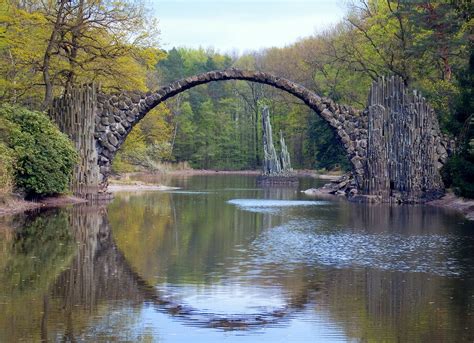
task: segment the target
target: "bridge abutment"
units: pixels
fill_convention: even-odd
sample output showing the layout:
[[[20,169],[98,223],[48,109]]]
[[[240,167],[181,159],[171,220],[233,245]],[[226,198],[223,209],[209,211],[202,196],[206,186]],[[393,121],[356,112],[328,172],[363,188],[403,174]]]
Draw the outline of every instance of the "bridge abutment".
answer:
[[[101,173],[99,165],[99,157],[97,147],[97,142],[95,138],[97,111],[97,87],[93,84],[89,84],[71,89],[67,89],[61,97],[54,100],[49,112],[51,118],[55,121],[59,128],[63,133],[67,134],[73,143],[79,155],[79,159],[73,171],[73,175],[71,185],[71,190],[74,195],[89,199],[98,199],[101,195],[107,197],[106,188],[107,188],[106,181]]]
[[[450,142],[440,131],[437,118],[434,111],[424,98],[415,91],[409,91],[401,78],[396,77],[378,79],[372,86],[369,94],[367,111],[368,121],[367,157],[365,163],[363,179],[361,186],[362,193],[369,196],[377,197],[376,201],[387,202],[412,203],[424,202],[439,198],[444,194],[444,187],[439,170],[447,160]]]

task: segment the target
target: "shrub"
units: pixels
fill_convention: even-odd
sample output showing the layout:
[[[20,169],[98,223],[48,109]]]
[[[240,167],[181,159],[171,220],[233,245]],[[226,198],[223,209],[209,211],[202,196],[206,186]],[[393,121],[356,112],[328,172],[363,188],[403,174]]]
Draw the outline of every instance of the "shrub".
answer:
[[[0,197],[1,197],[11,192],[14,184],[14,169],[15,161],[14,157],[13,150],[9,148],[2,142],[0,142]]]
[[[451,187],[455,193],[457,195],[469,198],[474,198],[474,159],[470,159],[468,155],[464,154],[463,155],[459,154],[451,157],[447,164],[443,167],[442,172],[443,180],[446,186],[447,187]]]
[[[28,197],[43,196],[66,192],[68,188],[73,169],[77,158],[77,154],[68,137],[62,133],[58,129],[44,113],[30,111],[25,108],[2,105],[0,109],[0,118],[11,123],[7,130],[7,143],[12,150],[16,158],[15,175],[15,185],[24,191]]]

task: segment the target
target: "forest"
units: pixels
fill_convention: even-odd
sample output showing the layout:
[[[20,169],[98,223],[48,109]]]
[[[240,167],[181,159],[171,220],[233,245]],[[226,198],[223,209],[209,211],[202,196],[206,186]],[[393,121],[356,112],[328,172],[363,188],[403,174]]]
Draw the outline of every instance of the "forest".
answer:
[[[457,139],[457,151],[442,172],[447,186],[452,186],[459,195],[474,197],[474,136],[473,73],[474,69],[472,5],[470,1],[423,0],[411,2],[396,0],[354,0],[347,7],[346,15],[340,23],[281,48],[269,48],[236,55],[207,48],[195,49],[180,47],[165,50],[160,47],[159,23],[142,2],[130,0],[121,1],[83,0],[72,1],[2,0],[0,4],[0,156],[0,193],[8,193],[18,186],[33,194],[53,194],[65,189],[74,156],[64,139],[57,143],[64,150],[63,158],[57,161],[61,168],[32,162],[30,152],[35,146],[35,139],[30,139],[30,144],[18,144],[19,136],[34,137],[36,133],[17,121],[35,117],[48,120],[46,113],[54,97],[61,95],[67,87],[94,82],[105,92],[132,90],[150,91],[181,78],[203,72],[232,67],[269,72],[296,82],[321,95],[329,97],[337,102],[364,109],[371,82],[382,76],[399,75],[409,87],[419,90],[429,101],[435,110],[443,131]],[[157,171],[172,163],[188,163],[192,168],[238,170],[260,168],[262,156],[261,135],[261,108],[269,106],[275,132],[284,131],[294,167],[300,169],[332,169],[347,170],[349,165],[338,142],[326,123],[296,98],[268,86],[242,81],[228,81],[199,86],[160,105],[134,128],[114,162],[114,171],[118,173],[142,170]],[[44,189],[38,189],[37,175],[45,175],[45,170],[31,170],[30,165],[42,166],[59,181]],[[55,152],[41,151],[43,160],[48,160]],[[18,117],[14,113],[29,113]]]

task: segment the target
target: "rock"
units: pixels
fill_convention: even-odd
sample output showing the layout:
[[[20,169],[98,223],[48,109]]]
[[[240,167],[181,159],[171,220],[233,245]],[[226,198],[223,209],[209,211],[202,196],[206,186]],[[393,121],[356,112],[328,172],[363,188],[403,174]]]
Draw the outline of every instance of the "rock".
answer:
[[[132,94],[131,97],[132,102],[135,104],[139,103],[141,99],[141,97],[137,94]]]
[[[118,140],[112,132],[110,132],[107,134],[108,140],[108,142],[115,147],[117,146],[119,142]]]
[[[89,146],[98,146],[97,151],[111,161],[116,149],[129,129],[148,113],[151,107],[168,98],[196,85],[215,80],[238,79],[266,83],[294,95],[303,101],[330,124],[345,148],[352,165],[356,181],[343,181],[328,188],[333,193],[341,191],[355,198],[365,194],[388,201],[390,197],[407,201],[420,199],[443,189],[438,169],[454,148],[454,143],[441,133],[434,113],[423,98],[406,90],[402,80],[398,78],[382,79],[372,85],[367,108],[362,112],[347,106],[342,106],[327,98],[322,98],[301,86],[285,79],[262,72],[230,69],[224,71],[215,71],[194,76],[176,82],[153,93],[123,92],[119,95],[107,95],[95,91],[89,95],[96,100],[87,103],[96,106],[97,111],[91,110],[90,113],[99,113],[98,117],[91,119],[96,132],[89,133]],[[291,170],[291,165],[284,138],[280,135],[282,154],[277,154],[267,138],[267,161],[270,172]],[[352,191],[355,185],[360,186],[359,193]],[[400,100],[405,105],[400,111]],[[370,136],[367,131],[370,123],[371,130]],[[85,105],[78,102],[76,108]],[[420,136],[421,130],[427,134]],[[409,109],[416,108],[419,113]],[[106,132],[111,133],[103,139]]]
[[[291,166],[291,162],[289,153],[283,136],[283,133],[280,129],[280,140],[281,154],[280,158],[282,170],[282,173],[285,174],[291,173],[293,170]]]
[[[152,106],[154,104],[154,100],[152,96],[148,96],[145,100],[145,101],[148,106]]]
[[[264,107],[262,114],[263,145],[264,152],[263,175],[277,175],[281,174],[282,169],[280,159],[279,159],[273,144],[272,131],[270,120],[268,107]]]
[[[352,164],[354,165],[355,169],[362,169],[363,167],[363,163],[362,165],[361,158],[358,156],[354,156],[351,160]]]
[[[121,134],[122,135],[124,135],[126,132],[125,128],[119,123],[118,125],[117,123],[117,132]]]

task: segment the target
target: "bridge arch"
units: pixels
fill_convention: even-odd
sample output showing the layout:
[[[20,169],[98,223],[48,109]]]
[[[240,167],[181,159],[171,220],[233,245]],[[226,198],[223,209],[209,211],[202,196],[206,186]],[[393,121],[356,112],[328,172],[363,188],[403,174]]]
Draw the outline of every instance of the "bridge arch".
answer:
[[[236,80],[244,80],[269,85],[293,95],[302,101],[318,115],[324,119],[333,130],[336,136],[344,147],[347,156],[351,163],[356,180],[361,180],[363,173],[363,165],[366,153],[367,129],[367,121],[360,117],[366,117],[363,113],[350,107],[338,104],[328,98],[321,97],[304,87],[292,81],[262,71],[246,71],[232,68],[225,70],[208,72],[178,80],[154,92],[143,93],[137,92],[126,92],[111,95],[97,94],[97,111],[95,131],[96,146],[100,171],[100,181],[103,187],[107,187],[107,179],[111,172],[111,165],[117,151],[121,146],[132,129],[148,112],[164,101],[180,93],[199,85],[215,81]]]

